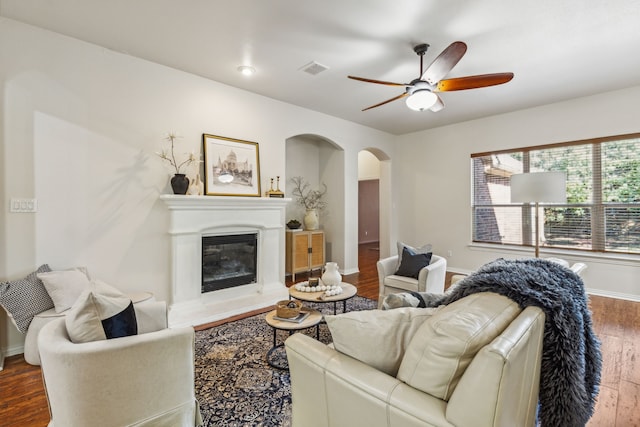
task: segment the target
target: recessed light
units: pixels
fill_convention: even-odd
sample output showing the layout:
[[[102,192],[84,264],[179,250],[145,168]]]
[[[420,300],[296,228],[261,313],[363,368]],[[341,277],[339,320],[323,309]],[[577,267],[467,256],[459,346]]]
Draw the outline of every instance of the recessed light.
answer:
[[[239,66],[237,69],[240,73],[246,76],[250,76],[254,74],[256,71],[254,67],[243,65],[243,66]]]

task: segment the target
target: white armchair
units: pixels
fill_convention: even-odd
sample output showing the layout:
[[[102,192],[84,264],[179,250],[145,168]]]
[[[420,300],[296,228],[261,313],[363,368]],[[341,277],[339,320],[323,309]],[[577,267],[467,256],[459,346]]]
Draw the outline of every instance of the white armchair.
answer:
[[[60,426],[190,426],[199,425],[201,420],[194,388],[194,331],[191,327],[166,329],[166,306],[164,302],[152,302],[135,307],[137,318],[145,323],[138,335],[76,344],[69,339],[64,318],[56,319],[43,327],[38,339],[43,378],[51,415],[49,427]],[[165,309],[161,313],[156,308],[161,303]],[[161,328],[151,332],[153,323]],[[165,319],[157,319],[159,313]]]
[[[411,291],[415,292],[444,293],[444,287],[447,263],[445,258],[434,254],[429,265],[420,270],[417,280],[413,278],[395,275],[397,269],[398,259],[397,255],[377,261],[377,265],[379,284],[379,296],[378,303],[380,308],[385,296],[392,293],[404,292]]]

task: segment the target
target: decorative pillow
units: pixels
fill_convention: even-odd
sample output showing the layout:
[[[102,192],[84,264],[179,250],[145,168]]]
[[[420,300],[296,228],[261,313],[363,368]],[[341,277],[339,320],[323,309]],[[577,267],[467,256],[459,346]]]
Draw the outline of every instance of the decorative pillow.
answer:
[[[396,375],[407,345],[418,328],[439,309],[435,308],[406,308],[387,311],[375,310],[351,312],[337,315],[325,315],[325,319],[330,331],[335,349],[392,376]]]
[[[419,253],[415,254],[411,252],[411,250],[405,247],[402,255],[401,264],[395,274],[396,275],[418,279],[419,271],[430,264],[432,256],[432,252],[424,253]]]
[[[90,290],[98,294],[107,296],[118,297],[122,297],[126,295],[116,288],[100,280],[96,279],[97,280],[92,280],[90,286]]]
[[[100,295],[91,291],[85,291],[80,294],[76,302],[66,316],[65,321],[68,334],[72,342],[81,343],[116,338],[137,334],[137,324],[134,306],[130,299],[125,297]]]
[[[517,316],[521,310],[515,301],[494,293],[484,292],[470,295],[443,307],[423,324],[416,332],[408,346],[399,368],[397,378],[413,387],[440,399],[448,400],[470,362],[478,351],[497,337]]]
[[[86,290],[90,290],[100,294],[115,296],[122,296],[123,294],[113,287],[99,280],[92,281],[84,267],[78,267],[67,270],[59,271],[52,271],[38,275],[54,303],[56,314],[65,311],[72,307],[81,293]]]
[[[16,326],[20,332],[26,333],[33,317],[37,314],[50,309],[54,307],[54,304],[42,282],[37,276],[39,273],[43,273],[51,271],[48,265],[44,264],[35,271],[23,278],[18,280],[4,282],[0,283],[0,304],[12,317]]]
[[[79,268],[75,268],[67,270],[59,271],[54,271],[38,274],[38,278],[42,281],[54,304],[56,313],[59,313],[69,309],[77,299],[80,294],[90,286],[90,280],[85,271]]]
[[[410,253],[415,254],[432,252],[432,244],[427,244],[418,248],[415,248],[406,244],[402,242],[398,241],[397,244],[398,262],[396,268],[397,271],[400,267],[405,248],[409,249]]]

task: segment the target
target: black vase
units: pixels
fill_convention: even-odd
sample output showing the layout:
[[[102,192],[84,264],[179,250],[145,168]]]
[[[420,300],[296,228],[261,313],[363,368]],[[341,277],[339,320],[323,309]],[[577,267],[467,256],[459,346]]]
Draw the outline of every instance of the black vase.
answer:
[[[189,180],[185,174],[175,174],[171,180],[171,184],[174,194],[178,194],[185,195],[189,186]]]

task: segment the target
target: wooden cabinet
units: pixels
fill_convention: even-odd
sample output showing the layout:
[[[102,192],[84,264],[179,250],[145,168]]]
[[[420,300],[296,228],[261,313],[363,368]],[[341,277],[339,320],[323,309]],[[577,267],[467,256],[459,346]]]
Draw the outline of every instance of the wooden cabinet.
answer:
[[[295,283],[295,274],[301,272],[322,268],[325,263],[325,236],[323,230],[305,231],[296,231],[286,230],[286,252],[285,269],[286,273],[292,275],[292,279]]]

